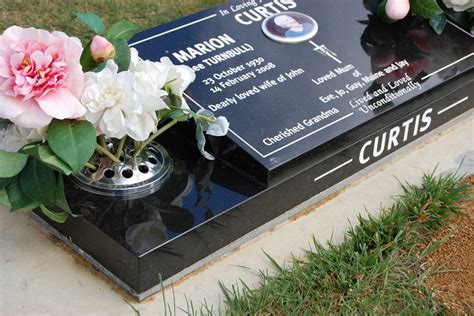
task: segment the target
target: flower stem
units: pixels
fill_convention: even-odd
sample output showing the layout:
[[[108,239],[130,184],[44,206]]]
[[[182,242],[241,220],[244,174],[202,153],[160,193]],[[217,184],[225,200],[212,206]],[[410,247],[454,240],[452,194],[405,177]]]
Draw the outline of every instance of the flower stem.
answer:
[[[91,170],[96,171],[97,169],[98,168],[94,165],[88,162],[86,162],[85,166]]]
[[[149,137],[146,141],[142,142],[138,150],[137,149],[134,156],[137,157],[146,146],[156,138],[167,130],[173,126],[178,122],[181,117],[177,117],[179,118],[174,119],[162,127],[156,132]]]
[[[127,139],[127,135],[125,135],[120,141],[117,148],[115,155],[116,158],[119,159],[123,151],[124,146]]]
[[[106,144],[105,137],[104,135],[99,135],[98,138],[98,142],[102,147],[106,148]]]
[[[104,147],[98,144],[96,144],[96,151],[97,151],[101,154],[106,156],[116,163],[120,163],[121,161],[118,159],[109,151]]]
[[[134,140],[134,145],[135,151],[139,150],[140,146],[141,148],[142,141],[138,141]]]
[[[210,117],[204,115],[198,114],[196,114],[197,117],[202,118],[208,122],[210,123],[214,123],[214,120]]]
[[[196,117],[201,118],[205,120],[210,123],[214,123],[215,119],[212,118],[208,116],[200,114],[198,114],[189,109],[183,109],[179,107],[174,106],[170,106],[170,109],[180,110],[186,115],[183,115],[183,117],[187,115],[192,115],[193,113]]]

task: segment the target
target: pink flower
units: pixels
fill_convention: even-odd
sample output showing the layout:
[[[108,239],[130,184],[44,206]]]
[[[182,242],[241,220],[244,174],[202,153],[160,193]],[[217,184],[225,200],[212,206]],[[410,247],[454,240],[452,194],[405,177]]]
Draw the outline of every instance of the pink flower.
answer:
[[[113,58],[115,55],[115,49],[113,45],[105,38],[99,35],[95,35],[92,41],[91,46],[91,54],[93,59],[98,62],[104,62],[105,60]]]
[[[21,127],[38,128],[48,125],[53,118],[62,119],[77,118],[85,114],[86,110],[82,105],[79,100],[83,87],[83,74],[80,59],[82,48],[80,41],[76,38],[69,37],[63,32],[53,32],[32,28],[23,28],[14,26],[7,29],[0,37],[0,117],[8,119]]]

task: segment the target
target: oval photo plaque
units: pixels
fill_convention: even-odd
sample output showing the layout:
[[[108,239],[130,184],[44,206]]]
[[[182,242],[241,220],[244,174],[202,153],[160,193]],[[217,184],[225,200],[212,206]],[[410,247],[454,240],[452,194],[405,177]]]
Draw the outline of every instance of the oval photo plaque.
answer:
[[[305,14],[297,12],[281,12],[265,19],[262,24],[262,31],[267,37],[274,41],[285,44],[298,44],[312,39],[318,33],[318,24],[315,19]]]

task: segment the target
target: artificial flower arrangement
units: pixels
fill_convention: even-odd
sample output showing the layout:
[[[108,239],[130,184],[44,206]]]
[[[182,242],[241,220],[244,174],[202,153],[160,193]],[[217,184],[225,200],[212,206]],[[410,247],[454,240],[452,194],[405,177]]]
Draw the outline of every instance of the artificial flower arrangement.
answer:
[[[47,216],[57,222],[63,222],[70,216],[76,216],[68,205],[64,190],[64,177],[77,173],[84,168],[98,169],[91,161],[97,156],[106,157],[114,163],[119,163],[125,142],[133,142],[136,157],[145,146],[178,122],[194,120],[196,127],[197,148],[208,159],[214,159],[205,149],[205,133],[215,136],[226,135],[230,123],[223,117],[214,117],[211,112],[202,110],[195,113],[188,107],[183,95],[188,86],[196,78],[193,70],[187,66],[175,65],[167,58],[162,58],[159,63],[140,59],[136,50],[128,46],[127,41],[141,29],[129,21],[121,21],[113,25],[106,31],[103,23],[97,15],[89,13],[79,13],[78,17],[90,27],[97,35],[83,48],[79,39],[60,32],[54,32],[33,28],[9,27],[0,37],[0,203],[12,211],[28,211],[38,208]]]
[[[405,18],[410,13],[424,19],[428,19],[431,26],[437,34],[442,34],[447,22],[447,17],[466,27],[474,35],[474,0],[444,0],[440,1],[436,0],[364,0],[364,5],[374,13],[376,13],[379,18],[388,23],[394,23]]]

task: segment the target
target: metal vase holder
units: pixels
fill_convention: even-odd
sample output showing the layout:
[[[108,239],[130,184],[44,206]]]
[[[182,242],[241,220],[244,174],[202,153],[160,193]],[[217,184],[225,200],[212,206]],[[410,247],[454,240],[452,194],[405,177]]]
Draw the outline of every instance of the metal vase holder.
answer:
[[[162,146],[155,142],[149,144],[135,157],[135,148],[133,142],[129,141],[125,145],[120,159],[121,163],[116,163],[105,156],[95,154],[90,162],[97,167],[97,171],[85,167],[78,173],[71,177],[72,181],[79,187],[88,192],[121,200],[131,200],[147,196],[159,190],[170,175],[172,170],[172,161],[170,155]],[[114,147],[113,143],[108,140],[107,145],[110,151]]]

